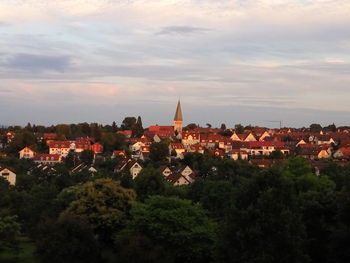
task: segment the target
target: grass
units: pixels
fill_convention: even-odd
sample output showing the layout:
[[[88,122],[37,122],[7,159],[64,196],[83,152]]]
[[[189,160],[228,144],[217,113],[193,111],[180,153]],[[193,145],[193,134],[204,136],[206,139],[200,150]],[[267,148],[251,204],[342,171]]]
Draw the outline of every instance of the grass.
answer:
[[[26,237],[21,237],[19,247],[20,245],[20,250],[18,254],[11,250],[5,249],[0,251],[0,262],[3,263],[19,263],[17,262],[26,263],[35,263],[39,262],[35,259],[34,254],[35,247],[32,241]]]

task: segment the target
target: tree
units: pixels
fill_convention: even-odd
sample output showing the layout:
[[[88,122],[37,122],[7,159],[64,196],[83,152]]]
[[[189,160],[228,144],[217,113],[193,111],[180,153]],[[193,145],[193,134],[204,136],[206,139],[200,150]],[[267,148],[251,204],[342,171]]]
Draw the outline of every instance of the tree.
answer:
[[[69,216],[62,216],[55,222],[47,221],[39,230],[39,234],[36,242],[37,248],[36,253],[40,259],[40,261],[44,263],[48,262],[55,263],[67,262],[78,263],[90,263],[100,262],[100,249],[97,241],[90,226],[84,222],[75,217]]]
[[[130,130],[135,126],[137,121],[135,117],[125,117],[121,125],[121,128],[124,130]]]
[[[18,239],[20,232],[20,225],[17,220],[17,216],[0,216],[0,251],[5,248],[14,249],[12,250],[18,251],[19,247],[18,246],[19,244]]]
[[[57,139],[62,140],[64,140],[70,138],[71,134],[71,130],[69,125],[64,124],[60,124],[56,126]]]
[[[139,241],[135,246],[139,252],[140,243],[149,247],[146,258],[153,254],[152,260],[142,262],[210,262],[211,258],[211,254],[215,238],[215,233],[216,225],[207,217],[205,212],[200,206],[193,204],[188,200],[184,200],[174,197],[152,196],[144,201],[146,203],[135,203],[132,208],[131,213],[132,219],[128,224],[126,229],[118,239],[117,245],[121,254],[131,262],[139,262],[143,260],[143,255],[133,254],[134,249],[130,249],[130,243],[129,241],[128,253],[120,245],[127,240],[131,238],[139,237]]]
[[[169,155],[169,147],[167,143],[163,141],[159,142],[153,142],[150,146],[150,154],[149,156],[152,161],[157,162],[165,160]]]
[[[220,127],[221,130],[226,130],[226,126],[223,122],[221,125],[221,129]]]
[[[90,224],[98,235],[101,240],[108,242],[115,231],[119,231],[126,223],[131,205],[136,199],[136,193],[132,190],[126,189],[121,186],[119,181],[115,181],[111,179],[97,179],[97,180],[83,184],[77,191],[77,199],[71,203],[69,207],[65,210],[64,214],[71,214]]]
[[[311,132],[317,132],[317,133],[321,131],[322,130],[322,126],[319,124],[314,124],[316,123],[312,124],[311,123],[310,127],[309,127]]]
[[[337,130],[337,128],[335,124],[334,123],[327,126],[324,127],[324,129],[332,132],[336,132]]]
[[[240,134],[244,133],[244,129],[243,125],[239,124],[236,124],[235,127],[235,132],[239,134]]]
[[[193,130],[197,128],[198,126],[198,125],[194,123],[191,123],[189,124],[182,129],[185,130]]]
[[[207,128],[211,128],[213,126],[209,123],[206,123]]]
[[[223,219],[230,204],[232,200],[232,194],[235,189],[233,183],[229,181],[225,180],[217,180],[217,181],[205,179],[198,179],[189,186],[188,196],[191,200],[195,202],[199,202],[202,206],[210,212],[210,216],[213,218]]]
[[[138,176],[135,179],[135,189],[138,196],[139,200],[143,200],[149,196],[152,195],[158,195],[163,194],[163,193],[165,189],[165,183],[162,175],[160,171],[157,169],[151,167],[147,167],[147,168],[142,169]]]
[[[256,174],[250,179],[243,181],[241,185],[233,192],[234,198],[221,229],[217,253],[218,262],[284,262],[288,263],[303,262],[308,262],[308,257],[305,251],[305,229],[298,206],[298,200],[293,188],[293,181],[286,177],[276,170],[263,170],[260,174]]]
[[[139,128],[143,129],[141,117],[139,116],[138,116],[136,124]]]

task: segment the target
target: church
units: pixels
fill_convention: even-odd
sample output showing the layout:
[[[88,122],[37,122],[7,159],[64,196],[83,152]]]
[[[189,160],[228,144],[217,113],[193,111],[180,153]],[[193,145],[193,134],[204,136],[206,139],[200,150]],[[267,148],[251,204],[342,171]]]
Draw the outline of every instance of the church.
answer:
[[[157,125],[149,126],[148,131],[148,133],[152,134],[157,135],[160,137],[170,137],[174,136],[181,137],[182,133],[183,123],[183,119],[181,105],[180,101],[179,99],[177,106],[174,117],[173,126],[161,126]]]

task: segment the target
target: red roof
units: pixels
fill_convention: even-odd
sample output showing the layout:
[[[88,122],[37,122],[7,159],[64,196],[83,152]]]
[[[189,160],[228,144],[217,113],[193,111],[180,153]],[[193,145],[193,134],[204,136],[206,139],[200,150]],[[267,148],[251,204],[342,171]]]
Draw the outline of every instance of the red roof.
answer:
[[[44,133],[43,136],[44,139],[49,140],[54,140],[57,136],[57,134],[55,133]]]
[[[273,147],[280,148],[285,147],[285,143],[283,142],[267,141],[250,141],[246,143],[248,144],[250,148],[265,147]]]
[[[66,140],[62,141],[50,141],[49,146],[49,148],[70,148],[71,142]]]
[[[34,157],[34,161],[54,161],[59,162],[61,159],[61,155],[57,154],[36,154]]]
[[[184,145],[181,143],[170,143],[170,145],[171,149],[175,150],[176,149],[185,149]]]
[[[350,157],[350,147],[346,148],[347,147],[343,147],[339,149],[342,153],[344,156]]]
[[[172,126],[161,126],[155,125],[153,126],[149,126],[148,131],[151,132],[156,133],[162,131],[164,131],[162,132],[166,131],[174,133],[174,127]]]

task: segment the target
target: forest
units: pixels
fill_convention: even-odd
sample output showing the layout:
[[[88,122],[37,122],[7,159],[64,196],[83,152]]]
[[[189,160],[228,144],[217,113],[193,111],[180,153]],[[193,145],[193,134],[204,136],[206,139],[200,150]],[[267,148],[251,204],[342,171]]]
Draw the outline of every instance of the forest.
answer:
[[[350,167],[343,167],[331,162],[321,170],[321,174],[317,177],[307,161],[299,157],[291,157],[287,162],[272,168],[262,169],[243,161],[226,160],[206,154],[189,154],[180,162],[199,170],[199,177],[193,184],[186,186],[173,186],[166,182],[157,168],[161,163],[149,162],[134,181],[128,174],[108,173],[108,161],[95,164],[107,170],[103,173],[91,174],[84,172],[71,174],[64,163],[56,166],[54,172],[19,173],[16,185],[11,186],[1,178],[0,185],[0,262],[16,262],[16,256],[23,262],[209,262],[350,262],[350,222]],[[0,161],[26,171],[32,166],[29,160],[19,160],[15,158],[7,158]]]

